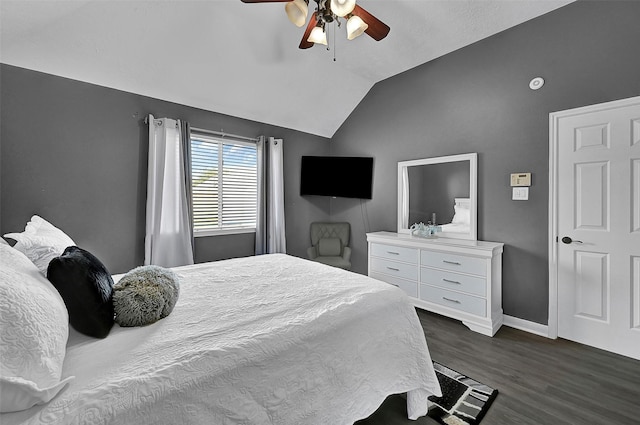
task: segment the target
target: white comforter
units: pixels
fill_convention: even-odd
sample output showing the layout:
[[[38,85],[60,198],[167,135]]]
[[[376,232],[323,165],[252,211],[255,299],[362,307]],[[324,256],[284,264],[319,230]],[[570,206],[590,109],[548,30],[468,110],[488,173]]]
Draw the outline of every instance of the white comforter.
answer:
[[[274,254],[175,268],[181,280],[180,298],[172,314],[152,325],[140,328],[120,328],[117,324],[105,340],[97,340],[71,332],[62,377],[76,377],[51,403],[21,412],[2,415],[0,421],[3,425],[22,423],[31,424],[287,424],[348,425],[371,414],[389,394],[408,392],[408,412],[412,419],[427,413],[427,396],[440,392],[422,329],[415,311],[402,291],[393,286],[356,274],[282,254]]]

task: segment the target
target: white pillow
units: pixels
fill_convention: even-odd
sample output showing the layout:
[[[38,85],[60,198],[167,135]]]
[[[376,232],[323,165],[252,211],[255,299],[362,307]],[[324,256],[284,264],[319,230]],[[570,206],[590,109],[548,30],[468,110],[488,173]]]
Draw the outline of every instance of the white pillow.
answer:
[[[11,238],[18,242],[12,247],[23,253],[35,264],[42,274],[46,276],[47,268],[51,260],[56,257],[61,255],[68,246],[76,245],[74,241],[62,231],[35,214],[26,225],[24,232],[20,233],[9,233],[4,235],[5,238]]]
[[[27,409],[37,404],[48,403],[73,377],[61,380],[62,367],[64,359],[69,331],[67,309],[57,290],[42,276],[34,265],[21,253],[8,245],[0,244],[0,364],[0,412],[12,412]]]
[[[470,210],[465,208],[463,208],[455,204],[454,208],[455,212],[454,216],[452,220],[452,223],[459,224],[470,224]]]

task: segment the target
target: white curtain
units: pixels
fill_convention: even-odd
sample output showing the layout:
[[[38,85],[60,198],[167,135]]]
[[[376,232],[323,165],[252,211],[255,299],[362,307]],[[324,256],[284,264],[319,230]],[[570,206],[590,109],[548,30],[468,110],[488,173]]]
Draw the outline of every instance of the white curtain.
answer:
[[[283,140],[271,137],[267,140],[261,136],[258,142],[258,209],[256,229],[256,255],[271,253],[286,253],[285,219],[284,210],[283,150]]]
[[[154,265],[170,267],[193,264],[192,230],[190,208],[188,199],[187,176],[188,141],[183,138],[180,121],[166,118],[156,119],[150,114],[148,118],[149,130],[149,152],[146,221],[145,252],[145,265]]]
[[[402,182],[402,193],[401,218],[403,225],[402,227],[410,227],[412,223],[409,223],[409,188],[408,167],[403,167]]]

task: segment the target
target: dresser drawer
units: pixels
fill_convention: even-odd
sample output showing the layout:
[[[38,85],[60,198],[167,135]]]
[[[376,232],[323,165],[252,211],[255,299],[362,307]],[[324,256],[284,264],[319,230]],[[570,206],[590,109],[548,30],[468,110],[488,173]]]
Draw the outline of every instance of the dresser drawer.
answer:
[[[418,277],[418,266],[410,264],[396,262],[380,258],[374,258],[376,257],[370,259],[370,266],[371,270],[377,272],[396,277],[417,281]]]
[[[427,268],[421,268],[420,282],[426,284],[452,290],[468,293],[479,296],[484,297],[486,296],[486,278],[480,277],[472,276],[450,272],[442,270]]]
[[[420,284],[420,299],[468,313],[479,316],[486,317],[486,299],[476,297],[423,284]]]
[[[411,281],[380,273],[376,272],[372,272],[370,275],[372,278],[383,281],[390,284],[398,287],[404,291],[409,296],[414,298],[418,298],[418,283],[415,281]]]
[[[399,287],[407,294],[416,307],[460,320],[473,331],[489,336],[493,336],[502,323],[502,261],[503,243],[480,241],[470,242],[439,238],[435,240],[413,237],[411,235],[387,232],[367,233],[368,253],[368,272],[371,277]]]
[[[426,266],[435,267],[443,269],[472,274],[480,276],[486,276],[487,262],[485,259],[455,254],[451,254],[439,252],[422,250],[421,253],[421,265]]]
[[[418,264],[419,250],[414,248],[401,247],[376,243],[372,243],[370,255],[409,263],[414,264]]]

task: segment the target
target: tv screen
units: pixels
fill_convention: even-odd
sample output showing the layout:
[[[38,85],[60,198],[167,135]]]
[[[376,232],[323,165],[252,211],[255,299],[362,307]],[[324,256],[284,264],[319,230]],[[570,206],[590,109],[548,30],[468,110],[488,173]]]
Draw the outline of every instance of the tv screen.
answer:
[[[301,179],[300,192],[301,196],[312,195],[368,199],[372,199],[373,158],[369,157],[310,156],[303,156],[301,164]]]

